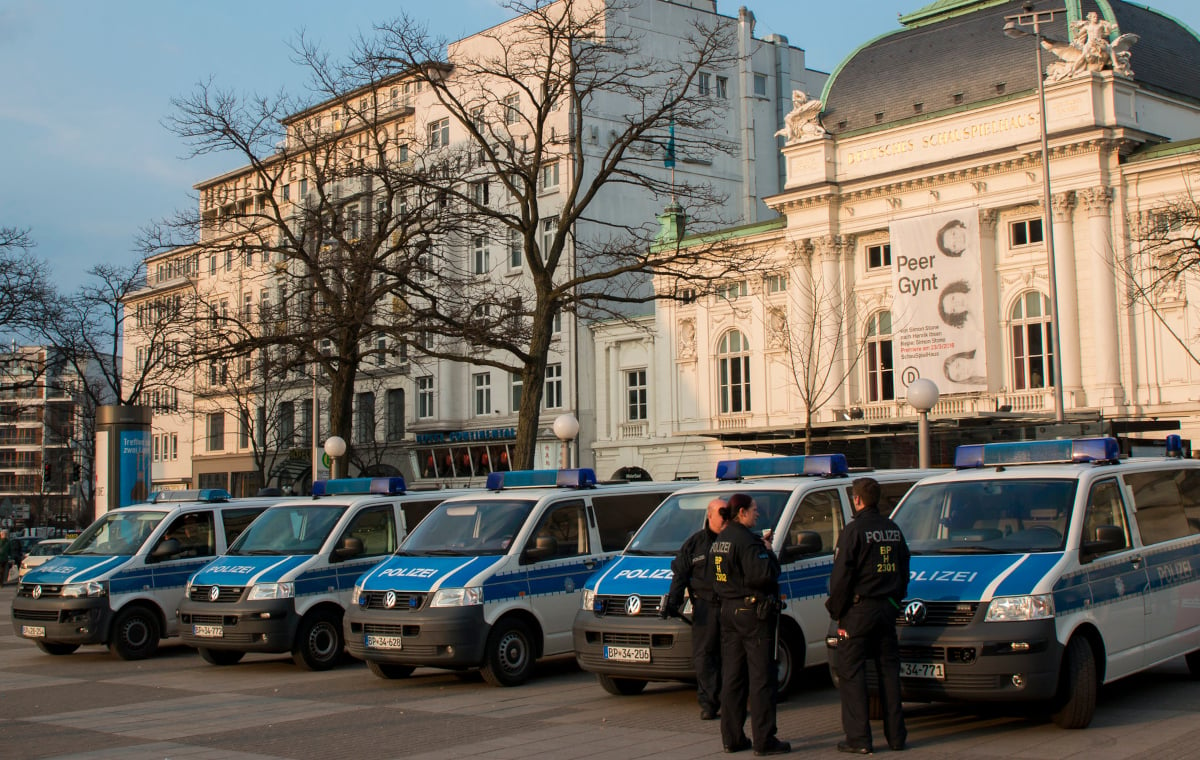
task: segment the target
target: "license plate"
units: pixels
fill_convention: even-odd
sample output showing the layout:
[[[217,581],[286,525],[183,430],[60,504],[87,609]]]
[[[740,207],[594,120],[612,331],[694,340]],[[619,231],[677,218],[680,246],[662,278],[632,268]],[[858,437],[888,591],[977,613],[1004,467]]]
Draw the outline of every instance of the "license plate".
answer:
[[[944,663],[924,663],[902,662],[900,669],[900,675],[903,677],[940,680],[945,680]]]
[[[605,646],[604,649],[604,658],[608,660],[630,662],[651,662],[651,657],[650,648],[646,647]]]
[[[39,626],[25,626],[24,624],[21,628],[21,635],[25,637],[34,638],[44,638],[46,635],[45,627]]]
[[[193,625],[193,635],[199,638],[218,638],[223,637],[223,627],[212,625]]]
[[[365,647],[379,649],[402,649],[402,638],[397,636],[366,635]]]

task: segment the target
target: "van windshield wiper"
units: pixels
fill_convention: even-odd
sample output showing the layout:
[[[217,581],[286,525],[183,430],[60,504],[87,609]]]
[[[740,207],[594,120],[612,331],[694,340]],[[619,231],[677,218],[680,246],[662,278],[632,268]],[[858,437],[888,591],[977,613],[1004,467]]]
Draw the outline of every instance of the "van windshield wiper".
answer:
[[[1009,550],[996,548],[982,545],[960,545],[940,548],[928,553],[945,554],[999,554],[1010,553]]]

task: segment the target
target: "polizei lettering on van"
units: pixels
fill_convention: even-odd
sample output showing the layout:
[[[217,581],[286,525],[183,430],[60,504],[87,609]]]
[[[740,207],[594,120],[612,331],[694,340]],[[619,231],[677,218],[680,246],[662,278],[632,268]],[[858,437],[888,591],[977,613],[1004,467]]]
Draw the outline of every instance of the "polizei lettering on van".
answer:
[[[673,579],[673,573],[669,568],[652,570],[640,569],[628,569],[622,570],[615,575],[614,579],[626,578],[637,579]]]
[[[434,577],[438,571],[434,568],[389,568],[379,571],[379,575],[390,577],[405,577],[428,578]]]
[[[974,581],[978,574],[977,572],[957,571],[944,570],[942,571],[935,571],[920,570],[920,571],[910,571],[910,581],[969,583]]]

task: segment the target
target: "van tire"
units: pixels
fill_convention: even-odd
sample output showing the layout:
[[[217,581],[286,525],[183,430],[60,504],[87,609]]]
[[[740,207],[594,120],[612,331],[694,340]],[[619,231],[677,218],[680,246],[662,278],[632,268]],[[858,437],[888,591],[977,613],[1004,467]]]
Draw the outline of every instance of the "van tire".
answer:
[[[1185,657],[1187,666],[1190,674],[1193,679],[1200,679],[1200,650],[1189,653]]]
[[[528,625],[522,621],[514,618],[500,621],[489,634],[485,650],[484,663],[480,671],[485,681],[490,685],[507,687],[520,685],[528,680],[535,660],[536,650],[533,633]]]
[[[198,653],[204,661],[210,664],[220,666],[234,665],[241,661],[245,655],[245,651],[204,648],[198,648]]]
[[[113,622],[109,648],[112,653],[123,660],[139,660],[149,658],[156,653],[161,635],[157,616],[150,610],[144,607],[135,606],[126,608],[119,612]]]
[[[613,677],[603,674],[596,674],[600,685],[607,693],[617,696],[630,696],[640,694],[646,687],[647,681],[639,679],[619,678]]]
[[[293,659],[297,665],[312,671],[322,671],[331,669],[340,663],[344,649],[344,645],[341,615],[329,611],[321,610],[309,614],[301,621],[293,647]]]
[[[80,645],[76,644],[56,643],[41,641],[34,642],[42,652],[52,655],[69,655],[78,650]]]
[[[367,660],[367,666],[371,673],[380,678],[389,680],[402,679],[408,678],[415,670],[415,666],[410,666],[397,664],[383,663],[371,660]]]
[[[800,675],[804,667],[804,648],[799,636],[792,633],[788,627],[782,627],[782,622],[779,634],[777,654],[777,692],[781,699],[797,688],[801,679]]]
[[[1090,641],[1081,636],[1076,636],[1069,642],[1064,655],[1059,686],[1059,692],[1054,704],[1053,721],[1058,727],[1069,729],[1081,729],[1089,726],[1095,711],[1098,689],[1096,665]]]

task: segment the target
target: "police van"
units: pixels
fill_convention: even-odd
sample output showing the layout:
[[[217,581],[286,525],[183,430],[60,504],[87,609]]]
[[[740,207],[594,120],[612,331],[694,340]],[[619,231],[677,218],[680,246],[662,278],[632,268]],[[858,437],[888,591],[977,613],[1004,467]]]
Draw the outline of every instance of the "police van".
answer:
[[[27,573],[19,585],[12,606],[12,622],[16,635],[33,640],[42,651],[54,655],[68,655],[84,644],[106,644],[114,654],[129,661],[153,656],[161,639],[178,635],[175,613],[189,576],[220,554],[273,501],[259,498],[234,500],[222,489],[157,492],[148,503],[127,506],[105,513],[58,556]]]
[[[294,498],[277,503],[257,519],[222,556],[203,567],[189,581],[178,609],[182,641],[197,648],[203,660],[218,666],[238,663],[247,652],[291,652],[296,664],[315,671],[335,667],[343,654],[342,618],[355,582],[365,571],[396,550],[404,535],[441,501],[469,490],[408,492],[402,477],[317,480],[311,498]]]
[[[1085,728],[1093,718],[1099,686],[1184,654],[1192,674],[1200,672],[1200,462],[1181,459],[1178,436],[1168,437],[1169,457],[1120,459],[1117,440],[1108,438],[962,446],[956,450],[956,471],[925,480],[912,489],[893,514],[911,549],[910,584],[898,621],[903,698],[925,701],[1045,701],[1056,723],[1065,728]]]
[[[479,668],[488,683],[499,686],[519,685],[529,678],[534,662],[540,657],[571,652],[571,626],[586,581],[592,573],[607,566],[654,508],[680,484],[667,482],[597,484],[594,471],[585,470],[493,472],[488,478],[488,491],[443,501],[409,536],[396,554],[363,576],[354,591],[355,602],[344,618],[347,647],[353,656],[366,660],[371,671],[381,678],[407,678],[418,665],[461,670]]]
[[[643,525],[618,560],[589,580],[574,625],[574,649],[581,668],[596,673],[602,688],[615,695],[639,694],[649,681],[693,679],[692,638],[687,621],[676,618],[661,619],[659,613],[672,581],[671,562],[683,542],[705,524],[708,502],[740,492],[750,495],[758,504],[757,532],[772,531],[770,541],[781,562],[780,591],[786,602],[778,634],[778,685],[782,694],[797,682],[801,669],[826,661],[824,640],[828,618],[824,605],[838,535],[852,512],[850,490],[853,477],[842,454],[755,458],[719,462],[716,472],[718,483],[683,488],[666,500]],[[883,504],[893,506],[914,483],[933,470],[863,471],[881,483]],[[692,610],[689,599],[681,612],[686,620]]]

